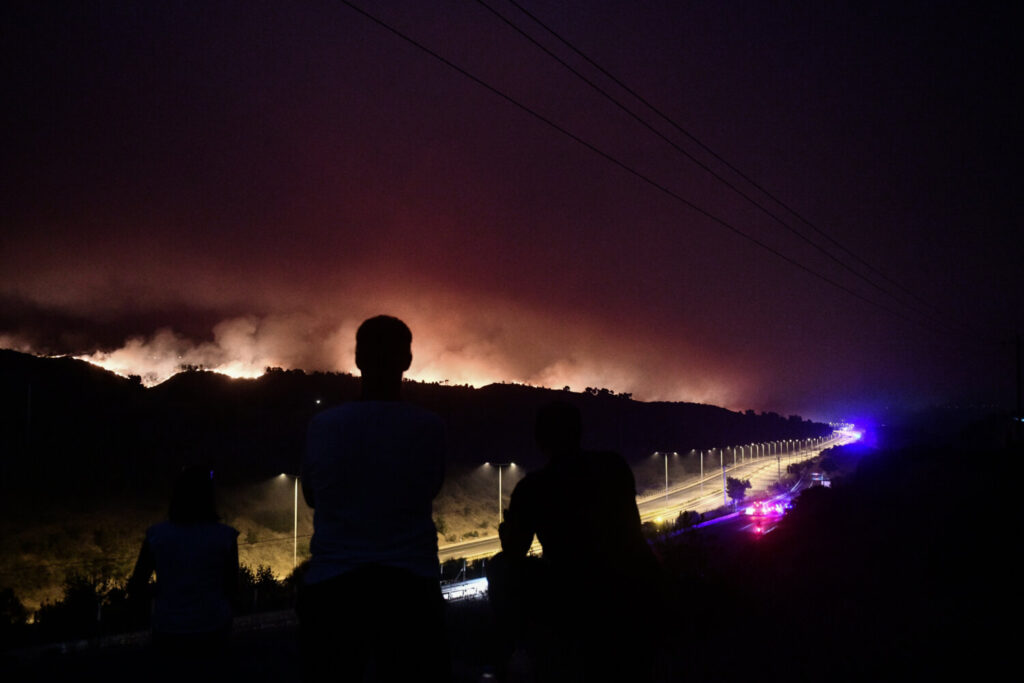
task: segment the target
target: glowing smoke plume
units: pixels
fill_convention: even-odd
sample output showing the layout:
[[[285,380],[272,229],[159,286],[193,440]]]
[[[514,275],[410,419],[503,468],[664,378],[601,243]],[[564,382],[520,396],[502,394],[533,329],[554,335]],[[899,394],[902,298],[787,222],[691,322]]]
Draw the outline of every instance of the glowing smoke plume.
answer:
[[[681,370],[682,356],[648,353],[632,357],[613,340],[590,331],[540,334],[544,322],[521,315],[508,316],[518,323],[510,328],[494,324],[470,325],[462,316],[439,316],[410,312],[403,316],[414,330],[413,363],[406,377],[414,380],[478,386],[504,381],[559,388],[566,386],[578,391],[588,386],[604,387],[646,400],[682,400],[730,405],[735,402],[739,381],[694,376]],[[259,378],[267,367],[357,373],[354,363],[355,332],[360,321],[354,318],[328,325],[309,315],[242,316],[222,321],[212,329],[212,339],[196,342],[166,327],[147,337],[132,337],[115,350],[83,354],[75,357],[124,376],[139,375],[146,386],[157,385],[190,366],[239,378]]]

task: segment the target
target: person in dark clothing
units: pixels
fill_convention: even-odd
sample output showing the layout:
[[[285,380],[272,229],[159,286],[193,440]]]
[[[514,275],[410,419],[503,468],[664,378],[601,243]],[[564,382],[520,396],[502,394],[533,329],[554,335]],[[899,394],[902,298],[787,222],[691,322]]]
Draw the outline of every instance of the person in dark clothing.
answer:
[[[310,422],[302,470],[303,493],[315,513],[311,555],[298,600],[304,676],[310,681],[446,681],[450,676],[450,661],[445,637],[444,606],[439,584],[437,533],[432,517],[432,501],[442,486],[444,471],[444,424],[437,415],[400,401],[401,376],[411,363],[411,333],[403,322],[387,315],[365,320],[356,334],[356,363],[362,374],[362,399],[321,412]]]
[[[664,587],[661,568],[642,534],[640,517],[635,500],[635,481],[629,466],[618,453],[582,451],[580,412],[569,403],[554,402],[540,408],[536,420],[536,443],[549,460],[543,467],[523,478],[514,490],[500,530],[502,554],[491,563],[491,599],[500,622],[530,650],[538,676],[543,680],[649,680],[651,676],[640,635],[658,622]],[[526,557],[535,535],[544,550],[541,563]]]
[[[149,527],[127,589],[131,600],[138,602],[149,597],[149,581],[154,572],[157,579],[152,597],[152,635],[154,646],[174,666],[184,666],[188,660],[209,659],[223,653],[232,621],[232,605],[236,597],[239,570],[237,541],[238,531],[217,521],[212,470],[190,466],[183,470],[175,482],[167,520]],[[173,678],[170,668],[159,672]]]

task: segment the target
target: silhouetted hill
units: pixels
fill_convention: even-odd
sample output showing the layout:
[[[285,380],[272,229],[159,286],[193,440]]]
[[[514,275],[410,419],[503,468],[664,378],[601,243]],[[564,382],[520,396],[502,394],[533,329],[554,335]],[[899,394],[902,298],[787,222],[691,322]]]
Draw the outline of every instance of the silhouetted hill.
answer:
[[[274,370],[257,379],[233,379],[212,372],[186,371],[151,389],[76,359],[36,357],[11,351],[0,351],[3,485],[50,487],[96,485],[109,492],[145,489],[164,482],[185,463],[206,462],[218,470],[223,481],[256,480],[298,468],[307,420],[316,412],[358,397],[359,379],[345,374]],[[448,424],[449,464],[453,472],[489,461],[515,461],[528,467],[538,464],[532,437],[532,417],[540,404],[558,398],[577,404],[584,415],[585,440],[590,446],[619,449],[630,462],[649,456],[654,451],[678,451],[785,438],[803,438],[827,433],[827,426],[773,414],[738,413],[714,406],[682,403],[644,403],[603,390],[581,393],[504,384],[476,388],[409,382],[403,388],[405,398],[440,414]]]

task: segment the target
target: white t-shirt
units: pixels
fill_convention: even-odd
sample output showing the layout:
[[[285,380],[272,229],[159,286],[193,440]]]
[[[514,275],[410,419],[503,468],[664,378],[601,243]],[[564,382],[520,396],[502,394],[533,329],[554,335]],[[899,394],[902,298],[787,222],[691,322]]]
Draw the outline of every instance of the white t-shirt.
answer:
[[[232,612],[226,592],[225,582],[229,571],[237,571],[237,530],[221,523],[176,524],[167,521],[151,526],[145,534],[152,556],[156,574],[156,590],[152,620],[153,630],[166,633],[192,633],[211,632],[228,627],[232,620]]]
[[[304,581],[315,584],[369,563],[407,569],[419,576],[437,579],[439,572],[436,530],[432,517],[432,502],[442,486],[444,474],[444,424],[437,415],[401,401],[363,401],[348,403],[319,414],[310,421],[302,470],[303,487],[314,506],[314,532],[311,544],[312,558]]]

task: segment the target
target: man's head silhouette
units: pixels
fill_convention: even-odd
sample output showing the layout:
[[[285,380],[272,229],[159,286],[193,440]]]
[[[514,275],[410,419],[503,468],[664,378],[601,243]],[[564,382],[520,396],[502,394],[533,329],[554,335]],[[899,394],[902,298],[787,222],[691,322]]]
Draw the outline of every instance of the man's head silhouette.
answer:
[[[209,523],[218,521],[216,510],[214,488],[212,479],[213,473],[208,467],[190,466],[183,469],[175,481],[168,516],[170,521],[179,524]]]
[[[363,386],[363,397],[368,399],[397,400],[402,375],[410,366],[412,358],[411,347],[412,333],[403,321],[391,316],[380,315],[368,319],[361,324],[356,335],[356,364],[362,374]]]
[[[540,450],[550,457],[555,457],[565,454],[572,454],[580,451],[581,435],[581,418],[579,410],[572,404],[562,401],[553,401],[542,406],[537,413],[535,425],[535,439]]]

